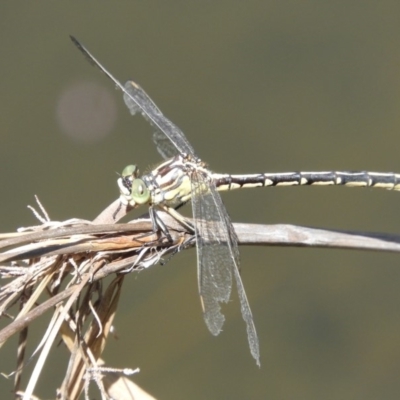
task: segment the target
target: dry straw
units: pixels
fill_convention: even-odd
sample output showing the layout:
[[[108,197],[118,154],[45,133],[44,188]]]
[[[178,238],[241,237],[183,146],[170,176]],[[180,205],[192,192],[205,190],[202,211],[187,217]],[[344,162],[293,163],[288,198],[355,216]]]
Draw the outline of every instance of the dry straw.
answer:
[[[111,333],[113,320],[116,312],[124,278],[127,273],[138,271],[170,258],[173,254],[195,245],[194,233],[164,212],[159,212],[160,217],[167,227],[171,238],[167,238],[160,232],[154,232],[148,216],[123,224],[115,223],[130,211],[120,207],[119,201],[115,201],[93,221],[71,220],[60,222],[51,221],[39,203],[43,216],[34,211],[41,224],[37,226],[20,229],[16,233],[0,234],[0,275],[4,283],[0,288],[0,315],[7,323],[0,333],[1,346],[15,334],[19,334],[19,344],[16,355],[17,367],[13,374],[15,394],[25,399],[32,399],[36,383],[44,370],[45,361],[54,345],[57,338],[61,338],[70,353],[70,358],[63,381],[58,383],[54,389],[59,399],[78,399],[83,391],[89,399],[89,384],[94,381],[104,399],[154,399],[128,378],[138,371],[133,365],[123,369],[109,368],[101,358],[107,340]],[[234,224],[240,244],[259,245],[325,247],[391,251],[400,251],[400,236],[392,235],[331,231],[287,225],[264,225]],[[52,314],[49,325],[43,329],[43,337],[34,354],[27,359],[25,352],[28,336],[28,329],[35,320],[46,312]],[[24,365],[35,357],[36,363],[25,390],[21,391],[21,377],[24,372]],[[112,276],[106,283],[104,278]]]

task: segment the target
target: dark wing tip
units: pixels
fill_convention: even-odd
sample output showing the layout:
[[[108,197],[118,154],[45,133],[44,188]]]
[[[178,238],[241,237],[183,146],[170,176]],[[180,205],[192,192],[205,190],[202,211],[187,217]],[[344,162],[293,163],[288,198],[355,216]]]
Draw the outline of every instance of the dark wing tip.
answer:
[[[73,35],[69,35],[69,36],[71,40],[74,44],[81,52],[86,53],[87,51],[84,47]]]
[[[94,58],[91,54],[85,47],[82,43],[77,40],[73,35],[69,35],[69,36],[71,40],[74,44],[81,52],[92,65],[96,66],[97,64]]]

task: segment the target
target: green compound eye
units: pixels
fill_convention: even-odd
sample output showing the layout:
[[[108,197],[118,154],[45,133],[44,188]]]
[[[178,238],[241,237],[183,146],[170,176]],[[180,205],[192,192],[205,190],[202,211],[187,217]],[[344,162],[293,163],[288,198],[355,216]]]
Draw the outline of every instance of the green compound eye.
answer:
[[[135,165],[127,165],[122,172],[122,177],[130,177],[132,176],[136,178],[138,176],[139,172],[138,167]]]
[[[131,192],[131,198],[138,204],[144,204],[150,201],[150,192],[146,186],[143,180],[139,179],[134,179],[132,183]]]

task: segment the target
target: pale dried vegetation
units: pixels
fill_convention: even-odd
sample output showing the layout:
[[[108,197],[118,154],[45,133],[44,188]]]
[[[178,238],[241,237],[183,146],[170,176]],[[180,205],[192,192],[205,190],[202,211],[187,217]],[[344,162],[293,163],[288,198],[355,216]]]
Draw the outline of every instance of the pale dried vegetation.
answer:
[[[116,201],[103,211],[95,221],[70,220],[62,222],[51,221],[41,206],[41,216],[35,211],[41,222],[39,226],[20,229],[15,233],[0,234],[0,275],[4,282],[0,289],[0,313],[4,327],[0,332],[0,341],[2,345],[13,335],[19,334],[19,345],[16,351],[17,368],[8,378],[14,380],[15,396],[33,400],[35,387],[40,375],[45,373],[44,362],[60,338],[70,355],[63,381],[55,383],[54,396],[61,399],[78,399],[82,393],[89,399],[89,385],[94,383],[103,399],[154,399],[132,382],[132,376],[138,371],[134,365],[119,369],[109,367],[100,357],[111,334],[113,321],[116,312],[124,278],[127,273],[137,271],[168,259],[175,253],[195,245],[194,234],[162,211],[158,214],[168,228],[171,238],[166,238],[161,232],[153,232],[151,221],[145,218],[122,224],[115,223],[127,213]],[[240,244],[257,245],[332,247],[393,251],[400,251],[400,236],[336,232],[285,225],[266,226],[262,225],[235,224]],[[37,318],[47,312],[51,315],[50,322],[43,330],[43,336],[33,355],[25,355],[29,328]],[[31,360],[35,360],[35,367],[30,375],[26,388],[21,389],[21,377],[24,372],[24,365]]]

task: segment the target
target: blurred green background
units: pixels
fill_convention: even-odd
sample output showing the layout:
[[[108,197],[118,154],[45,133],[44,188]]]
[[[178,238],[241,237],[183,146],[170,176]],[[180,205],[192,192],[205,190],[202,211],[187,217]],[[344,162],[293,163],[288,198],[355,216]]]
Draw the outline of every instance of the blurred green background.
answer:
[[[67,37],[73,33],[121,82],[131,77],[141,84],[167,116],[182,128],[200,156],[217,172],[246,173],[300,170],[360,169],[400,172],[400,3],[396,1],[177,1],[77,2],[0,2],[0,108],[1,112],[0,183],[2,190],[1,232],[38,223],[26,207],[37,193],[54,221],[75,217],[91,219],[118,196],[115,173],[133,161],[146,170],[161,161],[151,140],[151,129],[143,119],[129,116],[119,91],[83,58]],[[225,309],[227,320],[222,335],[212,338],[203,322],[197,291],[195,250],[181,253],[168,263],[126,278],[116,323],[119,340],[110,340],[104,356],[109,366],[142,368],[135,381],[159,399],[398,399],[400,395],[400,255],[353,251],[242,247],[242,274],[260,338],[262,368],[258,369],[250,355],[236,295]],[[387,232],[400,232],[400,194],[372,189],[306,188],[251,190],[222,195],[234,222],[287,223],[336,229]],[[35,394],[51,399],[66,369],[65,349],[60,345],[53,353]],[[15,368],[15,339],[1,351],[0,370],[7,373]],[[11,390],[12,384],[1,377],[0,390],[4,397]],[[36,324],[38,336],[46,321]]]

